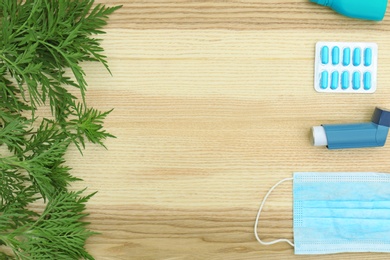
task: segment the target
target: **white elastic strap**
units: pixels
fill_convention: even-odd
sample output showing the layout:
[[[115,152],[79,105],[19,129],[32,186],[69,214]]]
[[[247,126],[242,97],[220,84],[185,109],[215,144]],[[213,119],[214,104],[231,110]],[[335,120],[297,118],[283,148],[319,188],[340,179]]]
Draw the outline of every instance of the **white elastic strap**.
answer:
[[[268,192],[265,196],[261,204],[258,212],[257,215],[254,227],[254,233],[257,240],[260,244],[265,245],[270,245],[275,244],[281,242],[286,242],[292,246],[294,247],[294,243],[287,239],[278,239],[273,241],[265,242],[260,239],[258,235],[258,224],[261,212],[268,197],[276,187],[283,183],[283,182],[293,180],[293,178],[288,178],[284,179],[275,184]]]

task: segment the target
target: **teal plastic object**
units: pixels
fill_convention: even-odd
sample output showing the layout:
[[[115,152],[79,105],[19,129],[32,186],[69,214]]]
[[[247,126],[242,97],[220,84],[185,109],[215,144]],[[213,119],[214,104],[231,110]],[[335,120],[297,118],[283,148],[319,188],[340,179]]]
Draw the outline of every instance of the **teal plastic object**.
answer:
[[[388,0],[309,0],[312,2],[316,3],[320,5],[327,6],[331,8],[335,11],[339,13],[348,17],[367,20],[381,21],[384,17],[386,12],[387,4]]]
[[[377,107],[374,112],[371,122],[364,123],[350,124],[323,125],[328,143],[327,144],[328,149],[358,148],[373,147],[377,147],[384,146],[386,141],[390,125],[390,111],[385,110]]]

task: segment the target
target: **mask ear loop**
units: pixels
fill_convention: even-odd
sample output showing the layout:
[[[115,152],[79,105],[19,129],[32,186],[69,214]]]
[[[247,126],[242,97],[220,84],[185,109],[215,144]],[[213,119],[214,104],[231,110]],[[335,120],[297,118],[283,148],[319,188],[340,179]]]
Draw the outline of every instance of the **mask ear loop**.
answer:
[[[279,239],[272,241],[266,242],[261,240],[258,235],[258,224],[261,212],[267,199],[274,189],[281,184],[286,181],[289,181],[294,179],[292,178],[287,178],[285,179],[284,179],[275,184],[268,192],[265,196],[260,206],[259,210],[257,214],[255,223],[254,228],[254,233],[257,240],[260,244],[265,245],[270,245],[275,244],[281,242],[286,242],[292,246],[293,247],[294,247],[294,243],[287,239]]]

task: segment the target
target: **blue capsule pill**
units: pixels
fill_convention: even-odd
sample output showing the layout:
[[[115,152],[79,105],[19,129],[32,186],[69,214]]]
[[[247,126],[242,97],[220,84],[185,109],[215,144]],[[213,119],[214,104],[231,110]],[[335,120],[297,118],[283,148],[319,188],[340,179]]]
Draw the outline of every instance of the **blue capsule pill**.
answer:
[[[353,89],[356,90],[360,89],[360,72],[354,72],[353,75]]]
[[[353,54],[353,65],[355,66],[359,66],[361,63],[361,49],[359,48],[355,48]]]
[[[323,46],[325,47],[322,47],[321,52],[321,60],[322,64],[328,64],[329,62],[329,48],[327,46]]]
[[[364,52],[364,65],[366,66],[370,66],[372,63],[372,52],[371,48],[366,48]]]
[[[369,72],[365,72],[363,78],[364,85],[364,89],[367,90],[371,89],[371,73]]]
[[[344,49],[343,52],[343,64],[344,66],[348,66],[350,63],[350,58],[351,54],[349,53],[351,52],[349,47],[348,47]]]
[[[332,64],[335,65],[339,64],[340,56],[340,51],[339,47],[335,46],[334,48],[333,46],[332,53]]]
[[[328,73],[327,71],[323,71],[321,74],[320,87],[322,89],[326,89],[328,86]]]
[[[330,88],[333,90],[337,89],[337,88],[339,84],[339,73],[338,71],[334,71],[333,73],[332,71],[331,79],[331,83]]]
[[[348,71],[344,71],[342,74],[341,85],[343,90],[348,89],[349,87],[349,73]]]

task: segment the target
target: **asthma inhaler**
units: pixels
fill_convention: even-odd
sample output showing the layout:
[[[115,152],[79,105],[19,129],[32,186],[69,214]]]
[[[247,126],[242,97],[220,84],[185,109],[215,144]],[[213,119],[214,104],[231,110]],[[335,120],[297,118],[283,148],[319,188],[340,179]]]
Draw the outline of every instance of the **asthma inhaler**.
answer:
[[[372,147],[377,147],[384,146],[386,141],[390,125],[390,111],[376,107],[372,117],[371,122],[350,124],[340,124],[316,126],[312,128],[312,140],[314,146],[326,146],[330,149],[357,148]]]
[[[348,17],[361,19],[368,20],[381,21],[384,17],[386,12],[387,4],[388,0],[309,0],[312,2],[316,3],[320,5],[327,6],[331,8],[335,11]]]

